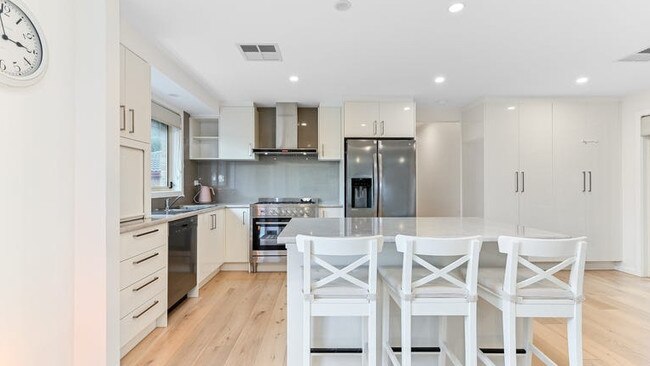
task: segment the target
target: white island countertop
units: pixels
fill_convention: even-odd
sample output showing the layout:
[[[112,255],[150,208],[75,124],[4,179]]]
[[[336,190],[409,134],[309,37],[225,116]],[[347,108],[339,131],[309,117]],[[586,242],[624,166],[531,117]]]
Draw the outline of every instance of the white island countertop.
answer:
[[[566,238],[566,235],[529,227],[492,221],[473,217],[435,217],[431,218],[293,218],[278,237],[278,243],[285,244],[295,244],[296,235],[309,235],[327,237],[362,236],[383,235],[385,242],[394,242],[397,234],[432,237],[482,236],[484,241],[496,241],[499,236],[507,235],[534,238]]]

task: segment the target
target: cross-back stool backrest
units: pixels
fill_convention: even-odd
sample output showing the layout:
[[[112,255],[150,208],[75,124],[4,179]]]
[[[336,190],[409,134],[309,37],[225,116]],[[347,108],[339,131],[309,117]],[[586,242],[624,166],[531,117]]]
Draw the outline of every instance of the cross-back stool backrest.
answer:
[[[482,243],[480,236],[449,238],[435,238],[398,235],[396,239],[397,250],[403,254],[402,290],[407,297],[416,289],[438,279],[443,279],[453,286],[464,290],[468,298],[475,301],[477,297],[478,262]],[[461,256],[459,258],[443,268],[439,268],[422,258],[422,255],[440,257],[450,257]],[[412,275],[414,262],[430,271],[428,275],[414,281]],[[459,279],[450,273],[466,264],[465,282]]]
[[[304,296],[310,296],[313,290],[323,287],[336,280],[341,279],[355,286],[368,291],[369,298],[377,295],[377,257],[383,246],[383,236],[357,237],[321,237],[298,235],[296,240],[298,252],[303,253],[303,292]],[[323,257],[349,257],[362,256],[341,268],[336,267],[325,260]],[[311,271],[313,263],[332,273],[314,282],[311,277]],[[350,272],[368,263],[368,270],[367,283],[351,275]]]
[[[552,283],[553,287],[571,292],[576,300],[581,300],[583,296],[583,287],[587,242],[585,237],[562,239],[536,239],[507,236],[498,237],[499,252],[507,254],[507,260],[504,279],[504,290],[509,296],[517,297],[517,292],[539,282],[544,281]],[[559,259],[559,263],[546,270],[532,263],[524,257],[533,257]],[[534,276],[518,281],[518,271],[520,264],[534,272]],[[555,273],[570,267],[571,271],[568,284],[564,282],[555,276]]]

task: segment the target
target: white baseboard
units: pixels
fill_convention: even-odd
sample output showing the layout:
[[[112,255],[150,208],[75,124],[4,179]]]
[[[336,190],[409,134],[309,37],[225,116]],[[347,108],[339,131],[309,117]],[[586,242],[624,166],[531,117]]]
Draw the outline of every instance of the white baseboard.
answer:
[[[616,270],[620,262],[602,261],[596,261],[594,262],[586,262],[585,266],[585,270]]]
[[[248,272],[249,270],[249,263],[225,263],[221,266],[220,270],[223,271],[244,271]]]
[[[620,265],[620,263],[615,269],[618,271],[632,275],[639,277],[646,277],[648,276],[644,276],[638,269],[632,267]]]

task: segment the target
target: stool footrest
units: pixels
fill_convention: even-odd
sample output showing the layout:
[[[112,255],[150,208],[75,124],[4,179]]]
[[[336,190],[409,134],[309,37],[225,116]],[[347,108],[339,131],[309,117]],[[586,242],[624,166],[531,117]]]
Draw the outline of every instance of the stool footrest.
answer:
[[[316,348],[312,347],[311,349],[311,353],[330,354],[360,354],[364,351],[360,348]]]

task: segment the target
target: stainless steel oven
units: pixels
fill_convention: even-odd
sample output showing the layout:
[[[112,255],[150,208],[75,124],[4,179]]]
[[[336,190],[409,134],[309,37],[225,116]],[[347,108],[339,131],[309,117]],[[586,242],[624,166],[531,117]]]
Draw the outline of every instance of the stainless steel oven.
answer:
[[[259,263],[286,263],[286,249],[285,245],[277,243],[277,237],[293,218],[302,218],[317,217],[317,208],[316,201],[311,199],[287,198],[261,198],[258,202],[251,205],[251,214],[250,267],[252,272],[256,272]]]

